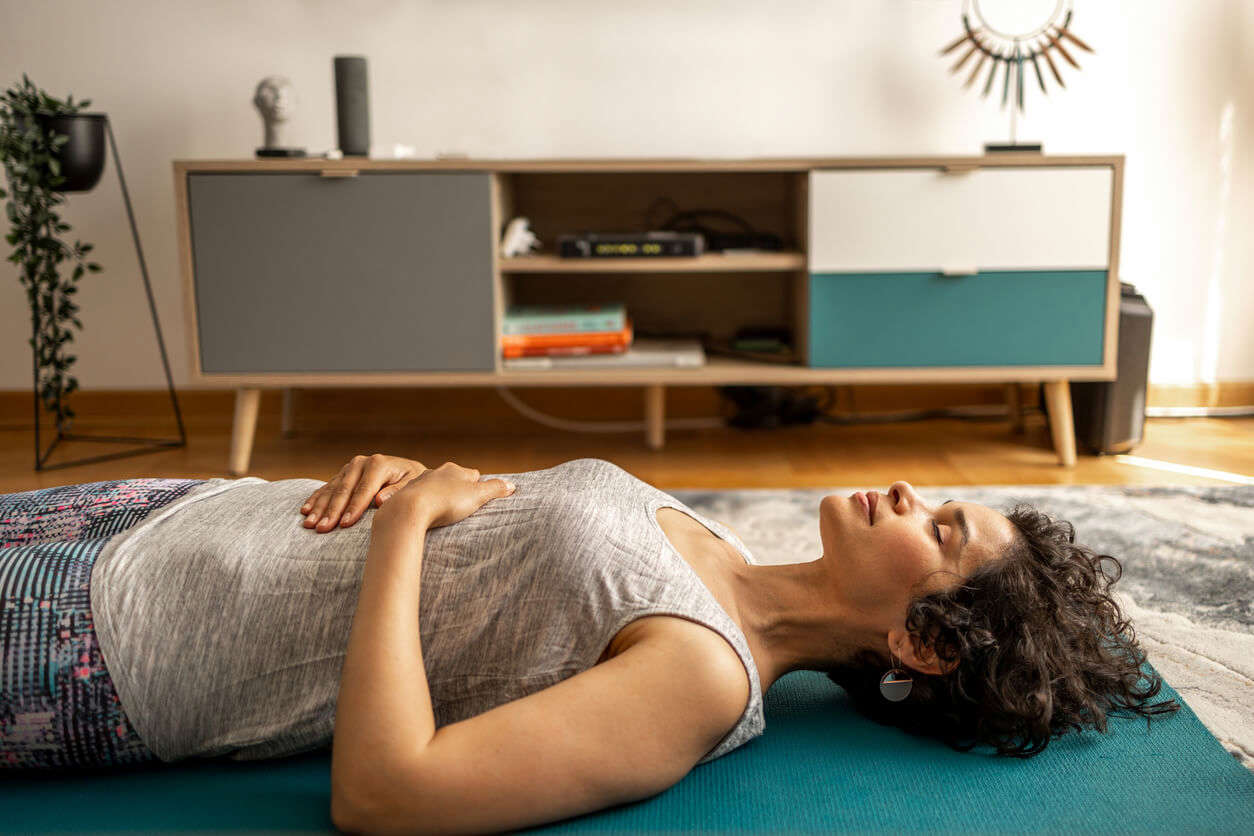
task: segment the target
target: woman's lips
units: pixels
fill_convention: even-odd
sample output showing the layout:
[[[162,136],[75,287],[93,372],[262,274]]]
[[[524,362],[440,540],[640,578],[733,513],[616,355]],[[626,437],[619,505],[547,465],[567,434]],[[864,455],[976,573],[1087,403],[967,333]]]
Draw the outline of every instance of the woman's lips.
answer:
[[[866,511],[869,525],[873,525],[872,507],[869,499],[863,492],[856,492],[853,498],[857,500],[863,507]]]

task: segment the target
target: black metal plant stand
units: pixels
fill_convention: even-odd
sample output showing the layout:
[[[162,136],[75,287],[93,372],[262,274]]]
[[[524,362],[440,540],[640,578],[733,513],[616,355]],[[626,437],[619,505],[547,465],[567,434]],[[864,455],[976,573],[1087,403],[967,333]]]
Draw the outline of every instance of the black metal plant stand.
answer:
[[[131,203],[126,185],[118,151],[108,114],[104,120],[109,143],[119,179],[159,348],[170,397],[179,433],[179,439],[167,439],[119,436],[106,436],[64,432],[60,416],[57,421],[56,436],[46,450],[40,455],[40,407],[38,367],[40,329],[38,319],[34,323],[34,385],[35,471],[50,470],[144,454],[161,450],[186,446],[186,433],[171,374],[166,351]],[[48,465],[45,463],[61,441],[83,441],[103,443],[132,443],[140,446],[123,451]]]

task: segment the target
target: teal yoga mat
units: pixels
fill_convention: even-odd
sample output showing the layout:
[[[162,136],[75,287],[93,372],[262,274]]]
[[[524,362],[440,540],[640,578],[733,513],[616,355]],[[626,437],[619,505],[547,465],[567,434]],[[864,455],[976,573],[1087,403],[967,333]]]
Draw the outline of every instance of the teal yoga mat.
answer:
[[[868,832],[951,832],[1251,833],[1254,819],[1254,774],[1241,767],[1188,709],[1154,719],[1111,718],[1107,735],[1091,731],[1054,740],[1046,751],[1032,759],[998,758],[987,748],[965,753],[873,723],[854,713],[844,692],[820,673],[799,670],[780,679],[766,695],[766,733],[716,761],[696,768],[677,785],[650,799],[523,832]],[[250,763],[221,760],[137,768],[113,774],[13,774],[0,777],[0,830],[7,832],[330,832],[328,750],[282,760]],[[1159,698],[1180,696],[1167,685]]]

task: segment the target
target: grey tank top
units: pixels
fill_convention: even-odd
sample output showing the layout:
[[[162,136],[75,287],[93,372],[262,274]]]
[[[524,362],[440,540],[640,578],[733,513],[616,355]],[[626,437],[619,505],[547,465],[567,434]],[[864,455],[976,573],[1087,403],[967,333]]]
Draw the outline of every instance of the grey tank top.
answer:
[[[92,569],[91,602],[100,647],[123,707],[144,743],[163,761],[224,755],[240,760],[280,757],[330,744],[337,694],[374,515],[370,510],[352,527],[320,535],[303,527],[299,507],[321,481],[301,478],[271,482],[251,477],[237,480],[213,479],[110,541]],[[723,636],[738,653],[750,677],[750,698],[736,726],[699,762],[706,763],[761,735],[765,726],[760,679],[745,636],[666,537],[654,516],[659,507],[673,507],[688,514],[756,563],[735,533],[607,461],[587,457],[536,471],[482,475],[508,477],[518,485],[513,495],[492,500],[462,521],[427,532],[420,575],[419,634],[437,728],[553,685],[593,666],[618,630],[644,615],[671,614],[708,626]]]

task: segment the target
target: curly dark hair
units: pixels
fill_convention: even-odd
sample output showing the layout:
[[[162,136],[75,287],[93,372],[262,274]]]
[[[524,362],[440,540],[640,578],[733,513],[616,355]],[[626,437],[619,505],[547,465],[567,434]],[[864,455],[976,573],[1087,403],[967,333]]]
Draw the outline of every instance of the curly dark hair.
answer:
[[[866,649],[822,672],[849,694],[856,710],[878,723],[895,726],[913,734],[939,738],[961,752],[983,744],[996,746],[998,754],[1027,758],[1043,752],[1051,738],[1090,727],[1106,732],[1106,715],[1139,714],[1146,717],[1180,710],[1175,699],[1145,705],[1162,688],[1162,677],[1153,676],[1140,686],[1145,654],[1109,589],[1123,574],[1119,560],[1075,543],[1075,527],[1020,503],[1006,515],[1016,529],[1013,541],[997,559],[987,562],[953,589],[911,599],[905,623],[917,651],[932,648],[946,674],[932,675],[910,670],[913,686],[906,700],[891,703],[879,691],[880,678],[892,665],[884,654]],[[1104,571],[1103,560],[1114,564],[1113,576]]]

